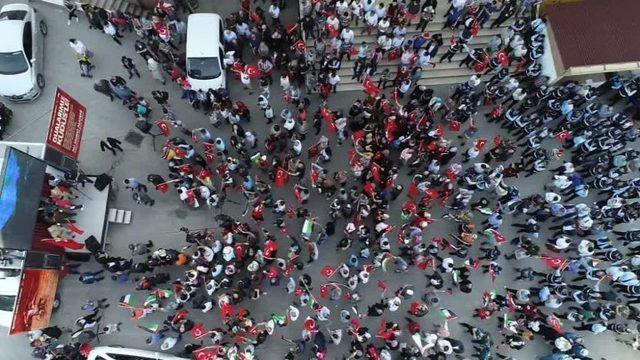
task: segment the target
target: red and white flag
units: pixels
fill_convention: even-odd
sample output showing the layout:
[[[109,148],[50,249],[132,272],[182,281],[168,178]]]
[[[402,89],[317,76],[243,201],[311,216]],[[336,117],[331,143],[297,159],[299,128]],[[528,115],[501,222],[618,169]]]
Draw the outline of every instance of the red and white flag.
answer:
[[[170,129],[169,125],[166,121],[162,120],[159,120],[155,122],[155,123],[161,131],[165,137],[169,137],[171,132]]]

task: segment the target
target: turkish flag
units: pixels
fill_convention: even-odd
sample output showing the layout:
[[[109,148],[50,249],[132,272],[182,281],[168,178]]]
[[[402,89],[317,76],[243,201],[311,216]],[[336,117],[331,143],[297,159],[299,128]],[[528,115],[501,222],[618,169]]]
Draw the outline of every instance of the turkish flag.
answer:
[[[475,148],[479,150],[482,150],[488,141],[486,138],[479,138],[475,143]]]
[[[493,142],[494,146],[496,147],[500,146],[501,141],[502,143],[502,138],[498,135],[494,137]]]
[[[323,107],[321,108],[320,109],[320,113],[324,120],[328,121],[329,122],[333,122],[335,121],[335,117],[332,111],[324,107]]]
[[[542,259],[546,261],[545,262],[546,266],[552,269],[557,269],[563,267],[566,263],[566,259],[565,259],[561,257],[553,257],[545,256],[543,255]]]
[[[281,187],[285,186],[288,183],[289,177],[288,173],[283,169],[279,168],[276,173],[275,181],[274,181],[276,186]]]
[[[325,265],[327,266],[324,266],[322,270],[321,269],[322,276],[328,279],[332,277],[336,272],[336,269],[333,267],[329,265]]]
[[[73,232],[79,235],[83,235],[85,231],[75,225],[71,220],[67,220],[67,227]]]
[[[320,291],[321,298],[325,299],[328,295],[329,289],[329,284],[325,284],[321,286]]]
[[[250,16],[253,22],[257,24],[262,24],[262,18],[256,12],[252,12]]]
[[[380,183],[381,181],[381,173],[382,169],[379,165],[374,162],[374,163],[371,164],[371,170],[372,176],[376,182],[376,183]]]
[[[203,146],[205,151],[208,152],[214,152],[214,144],[205,142],[203,142]]]
[[[403,205],[403,210],[404,210],[412,214],[418,213],[417,212],[417,208],[416,204],[412,201],[411,200],[407,200]]]
[[[507,67],[509,66],[509,60],[508,56],[504,50],[501,50],[497,55],[498,60],[499,60],[501,65],[506,68]]]
[[[326,24],[326,28],[328,32],[330,37],[333,38],[338,37],[339,34],[337,29],[331,25],[330,24]]]
[[[301,39],[299,40],[293,44],[293,48],[298,51],[300,52],[304,52],[306,50],[306,46],[305,42]]]
[[[223,304],[221,308],[221,315],[225,323],[229,321],[234,316],[235,312],[233,305],[229,304]]]
[[[200,322],[195,324],[194,325],[191,331],[191,334],[193,338],[197,340],[205,336],[208,332],[204,324]]]
[[[170,132],[170,128],[167,122],[163,120],[159,120],[155,122],[155,123],[161,131],[165,137],[166,137],[170,136],[171,130]]]
[[[244,69],[244,70],[250,78],[258,78],[260,77],[262,72],[261,71],[258,67],[259,66],[255,65],[251,64],[252,65],[246,65]]]
[[[286,33],[290,35],[298,28],[298,24],[296,23],[292,23],[294,24],[288,24],[285,29]]]
[[[567,129],[563,130],[557,134],[556,133],[556,137],[560,142],[564,143],[570,136],[571,134]]]
[[[461,127],[461,123],[457,121],[451,121],[449,125],[449,130],[452,131],[459,131]]]
[[[48,243],[55,246],[61,247],[72,250],[78,250],[82,249],[86,246],[85,245],[70,239],[64,239],[60,240],[54,239],[43,239],[40,241]]]
[[[381,89],[369,78],[366,78],[364,82],[363,83],[364,90],[368,95],[372,97],[376,97],[381,93]]]
[[[215,155],[211,152],[206,151],[204,154],[205,154],[206,161],[209,163],[214,163],[215,161]]]
[[[167,193],[169,191],[169,187],[168,184],[164,183],[163,183],[156,186],[156,190],[157,190],[163,193]]]
[[[187,197],[186,201],[190,206],[194,206],[196,203],[196,197],[195,193],[193,189],[191,189],[187,191]]]
[[[392,99],[398,106],[399,104],[399,90],[396,86],[392,91]]]
[[[80,347],[80,352],[84,357],[88,357],[92,349],[91,345],[87,343],[83,343]]]
[[[198,360],[215,360],[219,359],[220,352],[219,347],[220,346],[216,346],[212,347],[202,348],[193,352],[193,359]]]
[[[277,242],[273,241],[266,241],[265,246],[264,255],[267,257],[272,258],[275,256],[278,249],[278,245]]]
[[[419,190],[416,184],[412,182],[411,182],[409,186],[408,192],[410,197],[417,197],[418,193],[419,195]]]
[[[338,129],[334,121],[330,121],[332,122],[329,122],[328,129],[331,133],[337,133]]]
[[[312,168],[310,172],[310,178],[313,185],[317,184],[320,179],[320,175],[318,171]]]
[[[436,132],[435,130],[436,135],[440,137],[444,136],[445,130],[443,125],[442,124],[438,124],[436,127]]]
[[[551,315],[549,318],[549,322],[551,327],[557,332],[560,334],[564,334],[564,330],[562,328],[562,324],[558,318],[554,315]]]
[[[311,332],[317,332],[318,330],[315,320],[310,317],[307,317],[304,323],[305,329]]]

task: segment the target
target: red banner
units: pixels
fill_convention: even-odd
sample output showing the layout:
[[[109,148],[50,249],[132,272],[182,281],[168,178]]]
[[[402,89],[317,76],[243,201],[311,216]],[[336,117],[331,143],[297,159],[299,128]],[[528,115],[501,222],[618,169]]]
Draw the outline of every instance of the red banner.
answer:
[[[25,269],[21,281],[21,287],[17,302],[11,327],[10,334],[14,334],[48,327],[54,303],[59,274],[58,270],[29,269]]]
[[[74,159],[78,159],[84,125],[86,118],[86,108],[64,91],[58,88],[55,96],[47,138],[47,145]]]

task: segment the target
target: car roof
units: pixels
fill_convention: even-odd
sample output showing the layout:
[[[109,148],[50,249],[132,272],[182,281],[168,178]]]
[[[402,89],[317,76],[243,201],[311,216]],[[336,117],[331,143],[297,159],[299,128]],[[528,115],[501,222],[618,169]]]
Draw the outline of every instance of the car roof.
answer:
[[[31,11],[32,7],[27,4],[19,3],[15,3],[11,4],[8,4],[0,8],[0,12],[10,11],[14,11],[18,10],[23,11],[27,11],[27,12]]]
[[[152,358],[165,359],[173,360],[174,359],[185,359],[171,354],[154,351],[137,349],[133,348],[118,347],[104,346],[94,347],[91,352],[97,355],[104,354],[112,354],[133,355],[137,355]]]
[[[0,34],[4,34],[0,38],[0,52],[11,52],[15,51],[24,50],[23,47],[22,40],[24,28],[24,22],[17,20],[4,20],[0,22]]]
[[[223,30],[218,28],[222,19],[218,14],[212,13],[189,14],[187,26],[187,41],[186,50],[187,56],[219,56],[219,50],[216,44],[220,44],[219,33]]]

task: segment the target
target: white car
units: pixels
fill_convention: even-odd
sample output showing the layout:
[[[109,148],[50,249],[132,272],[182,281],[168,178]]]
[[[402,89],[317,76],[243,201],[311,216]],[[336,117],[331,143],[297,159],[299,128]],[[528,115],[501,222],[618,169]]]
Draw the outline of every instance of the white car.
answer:
[[[173,355],[151,351],[120,347],[100,346],[91,350],[87,359],[88,360],[185,360],[185,358],[177,357]]]
[[[0,95],[12,101],[22,102],[35,100],[40,94],[45,85],[45,79],[43,74],[44,66],[44,38],[47,33],[47,26],[34,8],[26,4],[7,4],[0,9],[0,58]]]
[[[189,14],[187,26],[186,55],[186,63],[188,80],[193,90],[199,90],[206,91],[210,89],[226,88],[226,78],[224,61],[225,53],[221,42],[224,28],[223,20],[219,15],[212,13]]]

